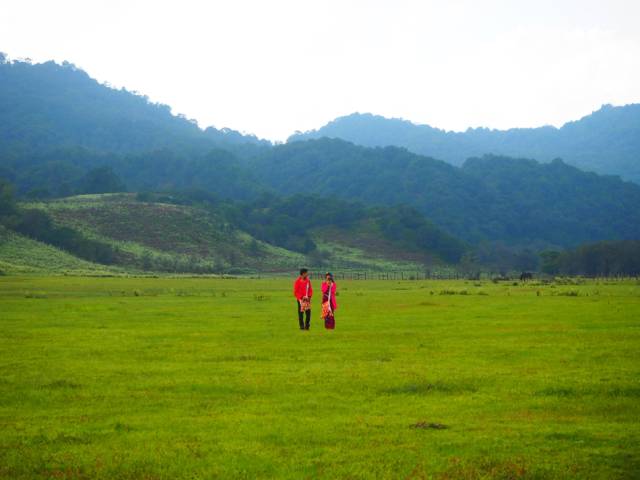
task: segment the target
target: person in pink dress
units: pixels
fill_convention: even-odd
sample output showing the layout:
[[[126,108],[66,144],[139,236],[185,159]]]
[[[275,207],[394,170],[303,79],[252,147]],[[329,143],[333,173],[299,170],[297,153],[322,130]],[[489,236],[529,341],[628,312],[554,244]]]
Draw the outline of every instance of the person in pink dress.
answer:
[[[335,310],[338,308],[336,300],[336,296],[337,286],[331,273],[327,272],[325,276],[325,281],[323,282],[321,287],[322,291],[322,317],[324,321],[326,329],[335,329]]]

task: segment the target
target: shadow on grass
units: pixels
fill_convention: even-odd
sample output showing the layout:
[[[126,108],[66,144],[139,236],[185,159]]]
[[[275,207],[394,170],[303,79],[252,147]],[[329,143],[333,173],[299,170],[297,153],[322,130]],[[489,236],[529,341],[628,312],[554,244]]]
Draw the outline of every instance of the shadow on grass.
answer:
[[[269,361],[270,359],[266,357],[259,356],[253,355],[224,355],[222,356],[215,356],[203,359],[203,361],[208,362],[258,362]]]
[[[416,429],[421,429],[426,430],[424,429],[442,430],[447,429],[450,427],[448,425],[442,424],[441,423],[421,421],[416,423],[409,426],[409,428]]]
[[[82,388],[82,385],[63,379],[61,379],[42,386],[41,388],[48,389],[77,389]]]
[[[557,397],[564,398],[578,398],[588,396],[613,397],[632,398],[640,398],[640,387],[635,386],[604,385],[592,387],[575,387],[571,386],[565,387],[549,387],[535,392],[535,396]]]
[[[478,387],[474,381],[455,382],[439,381],[432,382],[410,383],[389,388],[383,389],[380,393],[396,395],[417,395],[440,394],[447,394],[452,395],[478,392]]]

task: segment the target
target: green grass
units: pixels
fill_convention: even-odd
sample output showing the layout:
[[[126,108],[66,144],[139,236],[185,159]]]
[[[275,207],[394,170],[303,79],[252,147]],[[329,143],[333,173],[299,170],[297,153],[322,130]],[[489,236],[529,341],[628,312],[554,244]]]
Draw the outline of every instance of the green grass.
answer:
[[[561,281],[549,285],[451,281],[426,282],[364,281],[341,282],[336,331],[328,332],[321,327],[315,302],[311,332],[299,332],[288,280],[142,278],[0,277],[0,477],[13,479],[50,478],[146,479],[273,478],[390,478],[497,479],[638,478],[640,454],[640,284],[634,280],[613,282]]]
[[[31,239],[7,229],[0,224],[0,272],[15,274],[53,272],[60,274],[71,273],[76,274],[95,275],[112,274],[121,271],[120,269],[92,263],[78,258],[68,253],[49,245]]]

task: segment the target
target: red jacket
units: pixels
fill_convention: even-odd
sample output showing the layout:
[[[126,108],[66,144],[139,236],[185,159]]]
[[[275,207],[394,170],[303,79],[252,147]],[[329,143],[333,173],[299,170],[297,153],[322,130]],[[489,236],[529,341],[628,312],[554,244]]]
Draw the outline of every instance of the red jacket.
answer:
[[[312,297],[313,291],[309,278],[303,280],[302,277],[298,277],[294,283],[293,293],[297,300],[301,300],[305,296]]]

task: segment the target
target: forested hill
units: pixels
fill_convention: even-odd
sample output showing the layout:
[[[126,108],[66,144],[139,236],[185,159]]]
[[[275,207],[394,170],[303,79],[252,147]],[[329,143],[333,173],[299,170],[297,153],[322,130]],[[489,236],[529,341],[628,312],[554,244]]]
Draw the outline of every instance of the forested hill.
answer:
[[[559,161],[541,164],[536,161],[480,155],[459,167],[397,147],[367,148],[341,140],[324,139],[294,142],[277,146],[233,131],[209,129],[204,131],[188,120],[172,115],[168,107],[150,103],[145,97],[103,86],[70,64],[11,62],[0,59],[0,176],[15,185],[19,198],[46,199],[98,193],[128,192],[206,191],[224,199],[252,202],[266,192],[287,198],[297,192],[391,207],[409,205],[454,236],[471,243],[490,241],[530,247],[571,246],[590,241],[640,239],[640,186],[614,178],[584,172]],[[570,128],[587,128],[584,120]],[[536,151],[522,155],[526,158],[536,157]],[[633,131],[635,124],[629,119],[628,130]],[[622,140],[611,148],[625,144]]]
[[[627,239],[640,238],[640,186],[619,179],[581,171],[558,160],[545,164],[530,160],[491,156],[470,159],[461,167],[418,155],[399,147],[366,148],[340,140],[325,138],[303,142],[295,142],[275,147],[255,162],[253,172],[278,192],[306,192],[359,200],[370,204],[383,205],[407,204],[415,207],[434,222],[456,236],[475,243],[485,240],[497,240],[512,244],[569,246],[602,239]]]
[[[37,64],[16,61],[10,62],[0,53],[0,149],[5,152],[38,151],[54,148],[72,146],[102,152],[124,153],[143,152],[167,148],[177,150],[202,153],[217,146],[237,152],[248,149],[253,152],[259,146],[270,146],[269,142],[228,129],[219,130],[211,127],[203,131],[193,121],[172,114],[168,106],[150,102],[147,97],[122,89],[118,90],[99,83],[83,71],[68,63],[60,65],[52,62]]]
[[[462,165],[467,158],[487,154],[532,158],[545,162],[558,158],[581,169],[606,174],[619,175],[623,178],[640,183],[640,104],[632,104],[620,107],[606,106],[579,120],[567,123],[560,128],[550,127],[492,130],[484,128],[470,129],[464,132],[445,131],[426,125],[417,125],[405,120],[386,118],[369,114],[355,114],[338,118],[317,130],[292,135],[289,141],[326,137],[344,139],[360,145],[373,147],[394,145],[404,147],[413,152],[444,160],[455,165]]]

